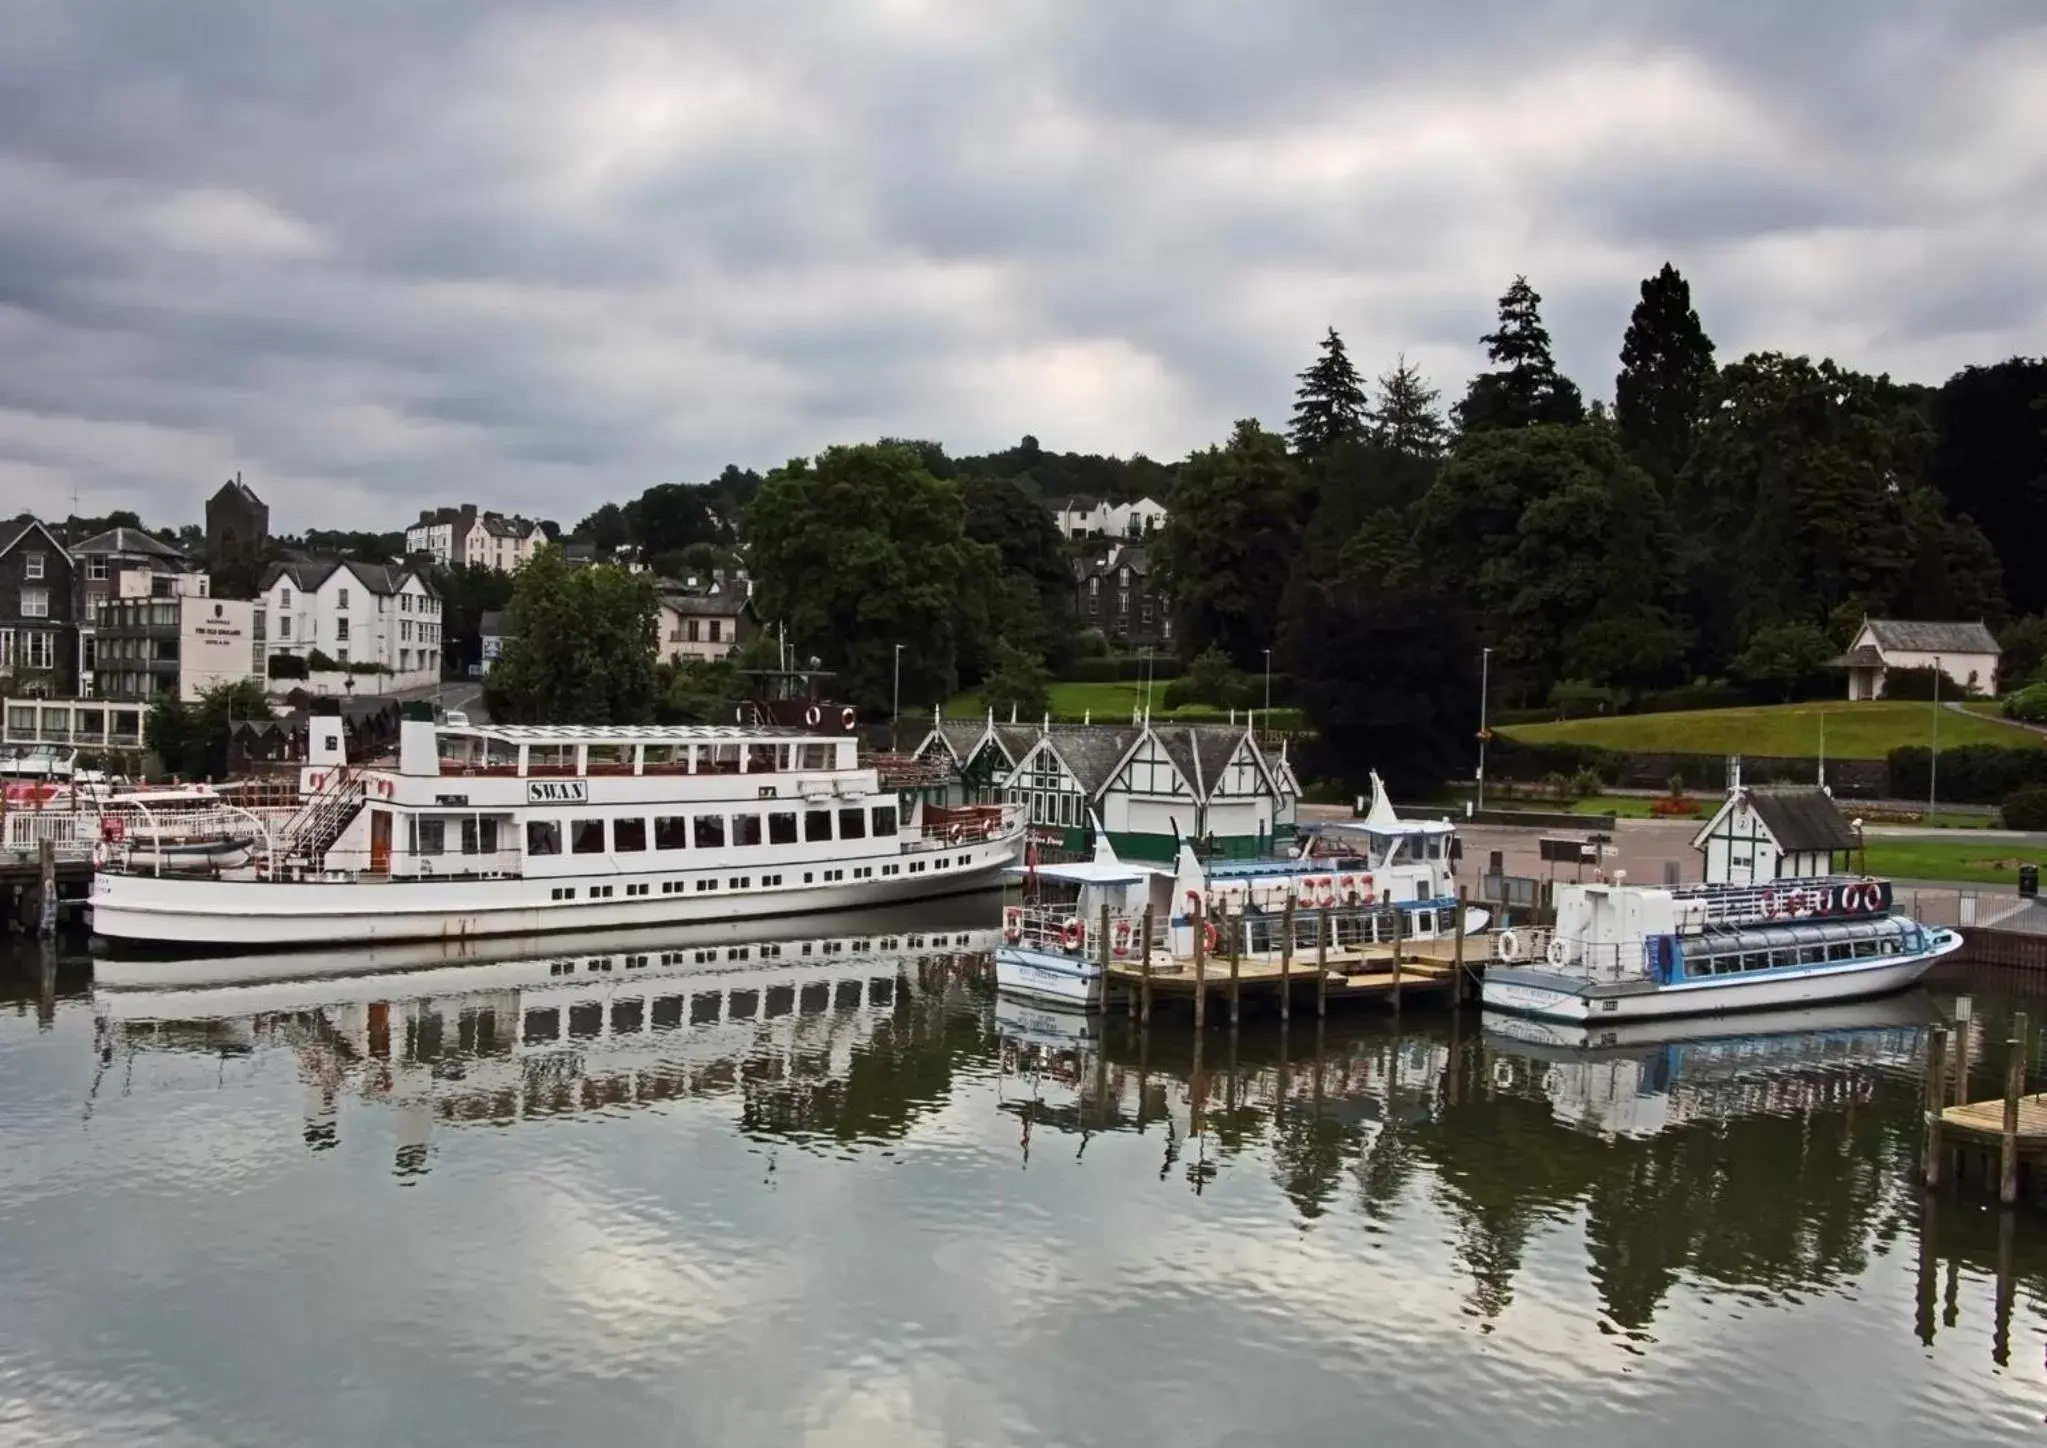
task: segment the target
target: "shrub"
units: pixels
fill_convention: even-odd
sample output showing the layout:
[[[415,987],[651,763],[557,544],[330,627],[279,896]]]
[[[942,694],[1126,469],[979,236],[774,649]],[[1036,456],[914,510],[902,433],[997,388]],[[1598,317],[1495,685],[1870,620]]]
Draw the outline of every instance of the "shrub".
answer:
[[[1075,660],[1066,675],[1070,682],[1098,683],[1137,682],[1149,677],[1161,682],[1177,678],[1184,672],[1180,660],[1171,656],[1112,655],[1098,658],[1081,657]]]
[[[309,673],[307,660],[296,655],[279,653],[271,655],[267,664],[268,676],[273,679],[306,679]]]
[[[1932,701],[1936,696],[1936,688],[1940,698],[1958,700],[1981,691],[1959,684],[1942,670],[1930,667],[1888,668],[1883,675],[1882,698],[1895,701]]]
[[[1549,692],[1548,700],[1555,717],[1564,719],[1595,715],[1605,715],[1618,712],[1621,701],[1620,693],[1611,688],[1592,684],[1583,680],[1563,679],[1554,684]]]
[[[2032,783],[2015,790],[2003,800],[2000,811],[2003,825],[2007,829],[2031,831],[2047,830],[2047,783]]]
[[[1086,628],[1074,635],[1073,646],[1076,658],[1090,660],[1107,658],[1109,654],[1109,644],[1105,633],[1099,628]]]
[[[2047,784],[2047,748],[1973,744],[1940,751],[1938,786],[1939,798],[1948,802],[1994,804],[2028,784]],[[1923,746],[1906,746],[1891,750],[1887,758],[1890,793],[1903,798],[1921,798],[1929,793],[1931,751]]]
[[[2004,717],[2026,723],[2047,724],[2047,683],[2034,683],[2008,696],[2003,702],[2001,710]]]

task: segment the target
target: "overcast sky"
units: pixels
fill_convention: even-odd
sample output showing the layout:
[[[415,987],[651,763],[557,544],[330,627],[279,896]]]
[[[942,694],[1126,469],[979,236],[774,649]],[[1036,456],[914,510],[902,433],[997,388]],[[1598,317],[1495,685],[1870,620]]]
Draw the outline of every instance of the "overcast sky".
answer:
[[[1965,363],[2047,350],[2047,7],[2035,0],[1467,0],[1435,6],[1365,0],[1021,0],[985,5],[946,0],[491,0],[487,3],[5,0],[0,62],[0,511],[135,508],[154,524],[197,521],[202,498],[237,468],[272,505],[273,528],[399,526],[422,505],[466,501],[573,521],[602,501],[883,434],[937,437],[958,454],[1038,436],[1046,447],[1172,457],[1225,436],[1237,416],[1285,424],[1294,374],[1332,323],[1373,373],[1404,349],[1454,399],[1507,281],[1524,271],[1542,294],[1561,363],[1590,396],[1610,396],[1619,340],[1640,279],[1668,258],[1683,270],[1723,358],[1769,346],[1933,382]]]

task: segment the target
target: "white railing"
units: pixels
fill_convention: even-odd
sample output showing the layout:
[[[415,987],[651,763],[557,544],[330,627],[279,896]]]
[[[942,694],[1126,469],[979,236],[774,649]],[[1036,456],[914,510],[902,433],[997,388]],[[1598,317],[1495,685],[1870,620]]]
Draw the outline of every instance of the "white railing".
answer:
[[[277,841],[288,853],[303,857],[305,863],[317,867],[362,805],[364,792],[360,774],[344,768],[336,771],[329,788],[310,797],[276,834]]]
[[[1676,887],[1672,892],[1682,911],[1706,925],[1751,923],[1763,921],[1820,917],[1874,915],[1881,911],[1885,893],[1881,883],[1854,875],[1783,879],[1750,886],[1697,885]]]
[[[175,848],[216,844],[224,852],[243,842],[251,856],[274,853],[274,838],[271,823],[251,810],[223,802],[198,809],[152,809],[142,798],[130,798],[102,810],[96,820],[92,847],[97,868],[104,872],[163,874],[169,852]],[[191,863],[205,865],[203,855]]]
[[[1590,942],[1564,939],[1547,927],[1514,927],[1503,930],[1492,937],[1493,962],[1505,966],[1524,966],[1587,981],[1606,982],[1646,978],[1651,973],[1645,945],[1640,942]]]
[[[56,858],[61,861],[74,861],[89,855],[97,830],[96,817],[88,813],[45,811],[10,811],[5,818],[4,848],[8,853],[32,860],[39,855],[41,843],[47,840],[53,845]]]

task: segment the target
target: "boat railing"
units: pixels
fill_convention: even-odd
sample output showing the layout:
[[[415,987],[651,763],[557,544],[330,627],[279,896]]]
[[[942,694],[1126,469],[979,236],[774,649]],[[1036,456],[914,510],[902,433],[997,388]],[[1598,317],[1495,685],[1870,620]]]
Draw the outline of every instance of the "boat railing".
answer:
[[[1501,931],[1492,937],[1493,961],[1499,964],[1528,966],[1554,974],[1596,982],[1612,982],[1645,978],[1650,974],[1650,961],[1643,941],[1601,942],[1567,939],[1546,928],[1514,926]]]
[[[1775,880],[1755,885],[1692,884],[1672,888],[1672,898],[1703,926],[1822,918],[1856,918],[1887,913],[1891,899],[1889,883],[1861,876],[1829,876]]]
[[[96,821],[95,868],[101,872],[163,874],[169,846],[245,840],[251,854],[275,854],[274,822],[247,808],[223,801],[198,809],[152,809],[143,798],[131,798],[103,810]]]
[[[925,825],[920,833],[904,834],[901,847],[905,853],[933,852],[1002,837],[1016,827],[1020,820],[1022,806],[1013,805],[962,806],[949,810],[931,812],[939,815],[936,820]]]
[[[1102,911],[1085,912],[1075,901],[1007,906],[1004,911],[1003,938],[1006,944],[1079,957],[1096,958],[1102,951]],[[1109,952],[1117,960],[1133,957],[1139,952],[1142,936],[1140,918],[1112,909],[1107,918]],[[1153,941],[1155,954],[1168,948],[1162,934]]]

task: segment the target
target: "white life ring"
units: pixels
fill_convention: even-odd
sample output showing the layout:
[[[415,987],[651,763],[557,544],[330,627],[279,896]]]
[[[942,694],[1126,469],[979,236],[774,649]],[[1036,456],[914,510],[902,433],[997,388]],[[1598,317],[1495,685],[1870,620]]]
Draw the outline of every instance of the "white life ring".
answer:
[[[1016,907],[1006,907],[1004,913],[1004,923],[1003,930],[1005,941],[1013,945],[1021,941],[1023,930],[1022,926],[1023,916],[1022,908]]]
[[[850,733],[857,725],[857,715],[854,707],[848,706],[842,710],[841,719],[842,728]]]
[[[1115,924],[1112,951],[1117,958],[1125,958],[1130,954],[1131,926],[1127,919],[1119,919]]]
[[[1521,952],[1521,942],[1518,936],[1512,929],[1501,931],[1496,942],[1496,957],[1502,960],[1510,961],[1519,959]]]
[[[108,861],[110,853],[107,843],[103,840],[95,842],[92,852],[93,865],[96,869],[104,868]]]
[[[1339,882],[1339,892],[1347,903],[1355,901],[1358,891],[1357,877],[1353,875],[1345,875]]]
[[[820,723],[822,717],[820,708],[813,704],[805,713],[804,719],[807,726],[814,727]]]
[[[1552,937],[1547,950],[1547,958],[1550,964],[1557,966],[1562,966],[1567,963],[1568,953],[1564,940]]]
[[[1086,934],[1084,921],[1077,917],[1070,917],[1063,923],[1061,935],[1062,946],[1070,953],[1079,953],[1085,950]]]

